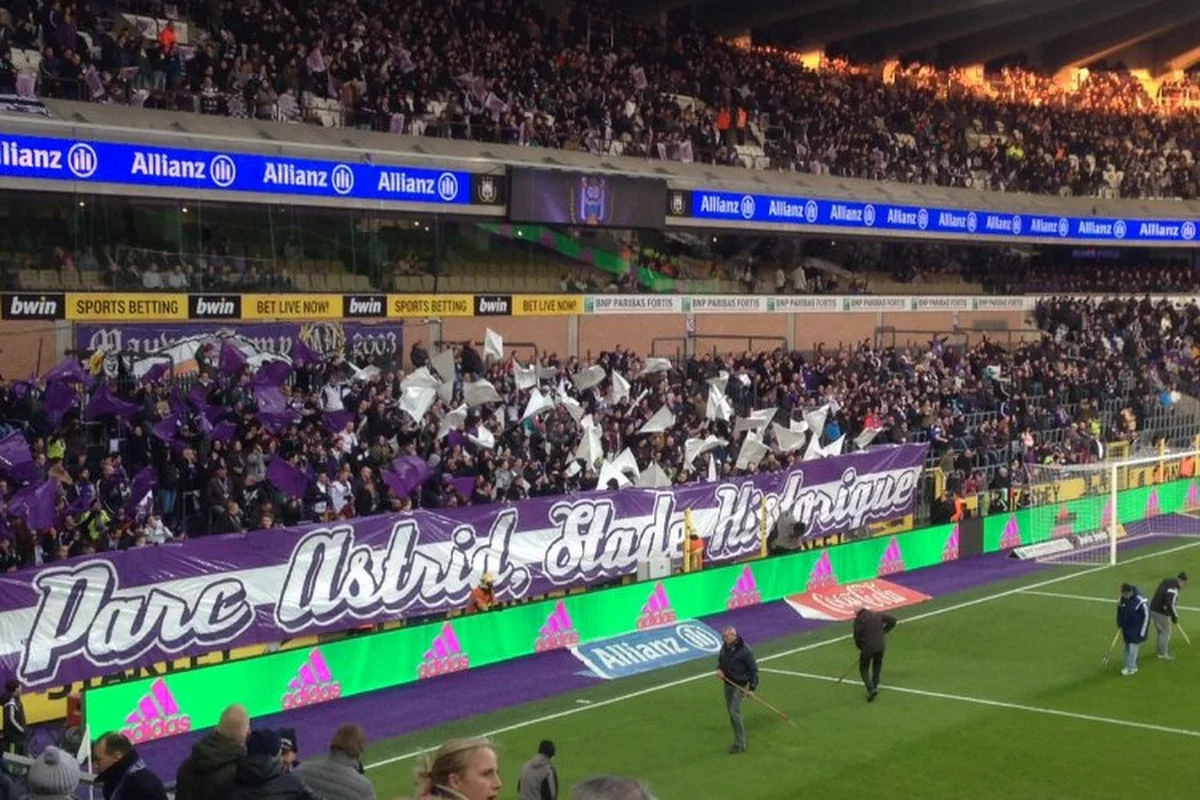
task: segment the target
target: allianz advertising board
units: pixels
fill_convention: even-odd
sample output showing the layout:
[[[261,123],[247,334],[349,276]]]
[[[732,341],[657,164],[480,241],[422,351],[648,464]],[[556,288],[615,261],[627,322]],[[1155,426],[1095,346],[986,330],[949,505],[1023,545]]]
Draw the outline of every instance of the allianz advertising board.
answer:
[[[721,650],[722,638],[714,629],[699,621],[688,620],[576,646],[571,651],[588,669],[591,674],[606,680],[617,679],[665,668],[702,658],[715,656]]]

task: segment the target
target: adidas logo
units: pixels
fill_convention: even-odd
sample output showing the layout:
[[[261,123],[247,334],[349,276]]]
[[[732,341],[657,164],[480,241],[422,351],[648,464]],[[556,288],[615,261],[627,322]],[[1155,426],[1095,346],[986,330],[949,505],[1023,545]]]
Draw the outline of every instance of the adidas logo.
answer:
[[[560,599],[548,617],[546,622],[541,628],[535,644],[535,652],[544,652],[557,649],[571,647],[578,644],[580,640],[564,603]]]
[[[959,526],[955,525],[943,548],[941,559],[944,562],[957,560],[959,556],[959,549],[960,535]]]
[[[1009,549],[1018,547],[1022,545],[1022,539],[1019,525],[1015,516],[1010,517],[1004,528],[1000,544],[1000,549]]]
[[[663,584],[659,581],[643,606],[637,624],[639,630],[655,627],[675,622],[677,618],[676,614],[672,608]]]
[[[896,537],[892,537],[887,548],[881,558],[878,570],[880,576],[898,573],[905,571],[906,567],[900,546]]]
[[[807,591],[812,591],[830,588],[837,586],[838,582],[833,570],[828,552],[823,552],[811,571],[806,586]]]
[[[447,622],[443,626],[424,655],[418,671],[420,679],[429,678],[469,669],[469,659],[462,649],[451,623]]]
[[[753,574],[749,566],[745,566],[735,583],[727,600],[727,608],[731,610],[760,604],[762,599]]]
[[[191,728],[190,717],[181,713],[177,703],[163,679],[159,678],[152,684],[150,692],[139,701],[137,708],[126,717],[125,724],[121,732],[135,744],[140,744],[188,732]]]
[[[1144,517],[1149,517],[1158,516],[1161,512],[1159,497],[1157,491],[1152,489],[1147,499],[1144,511]]]
[[[341,696],[341,684],[334,680],[319,648],[314,648],[300,668],[296,676],[288,683],[288,691],[283,695],[281,705],[284,710],[290,710],[336,699]]]
[[[1191,482],[1185,500],[1186,510],[1193,511],[1200,508],[1200,487],[1195,480]]]

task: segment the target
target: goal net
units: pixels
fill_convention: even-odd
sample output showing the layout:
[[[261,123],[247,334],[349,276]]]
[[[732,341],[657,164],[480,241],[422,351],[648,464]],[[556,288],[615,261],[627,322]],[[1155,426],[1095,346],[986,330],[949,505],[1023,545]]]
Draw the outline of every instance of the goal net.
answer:
[[[1173,537],[1200,537],[1200,489],[1196,476],[1200,451],[1162,452],[1156,455],[1084,465],[1026,465],[1025,504],[1028,508],[1032,544],[1021,555],[1052,563],[1089,565],[1118,564],[1139,549]]]

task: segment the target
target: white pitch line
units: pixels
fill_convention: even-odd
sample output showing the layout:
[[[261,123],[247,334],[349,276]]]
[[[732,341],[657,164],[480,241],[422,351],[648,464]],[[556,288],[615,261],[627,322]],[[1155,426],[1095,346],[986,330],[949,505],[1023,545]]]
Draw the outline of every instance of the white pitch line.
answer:
[[[1200,731],[1176,728],[1116,718],[1099,716],[1068,711],[947,693],[897,686],[889,684],[880,688],[883,693],[895,692],[986,706],[1066,718],[1145,730],[1200,738]],[[837,683],[837,678],[824,675],[778,669],[766,668],[761,671],[773,674]],[[849,685],[853,688],[858,686],[857,682]]]
[[[1081,595],[1033,590],[1024,590],[1022,594],[1034,595],[1044,597],[1103,603],[1110,604],[1115,607],[1117,600],[1116,598],[1104,598]],[[1200,607],[1185,606],[1181,605],[1177,609],[1194,612],[1200,612]]]
[[[484,733],[483,736],[491,737],[636,698],[714,676],[712,671],[663,683],[622,695],[594,702],[590,705],[578,706],[509,725]],[[901,619],[903,625],[1018,594],[1024,591],[1051,585],[1109,569],[1110,565],[1103,565],[1081,571],[1069,573],[1025,586],[1015,588]],[[851,639],[850,633],[759,658],[760,663],[772,661]],[[433,748],[426,748],[387,758],[365,765],[365,769],[373,769],[408,760],[429,752]],[[1169,549],[1136,557],[1124,562],[1121,566],[1189,549],[1200,546],[1200,540]]]

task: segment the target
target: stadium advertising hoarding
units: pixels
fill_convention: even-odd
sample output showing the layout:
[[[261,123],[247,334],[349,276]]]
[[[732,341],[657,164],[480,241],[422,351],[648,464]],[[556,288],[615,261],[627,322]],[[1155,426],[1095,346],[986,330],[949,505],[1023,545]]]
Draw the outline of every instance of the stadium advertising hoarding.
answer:
[[[985,209],[957,209],[822,199],[814,197],[786,196],[698,189],[694,190],[673,189],[668,192],[668,216],[672,218],[801,226],[864,233],[906,233],[925,236],[1001,239],[1037,239],[1062,243],[1097,242],[1142,244],[1188,244],[1197,239],[1197,221],[1189,218],[1161,218],[1155,219],[1069,216],[1008,213]]]
[[[297,197],[315,197],[447,206],[504,205],[504,175],[422,168],[393,164],[376,164],[365,152],[353,160],[335,161],[107,141],[33,136],[0,133],[0,177],[127,186],[209,190],[234,196],[267,194]]]
[[[665,181],[659,178],[638,178],[612,175],[518,168],[511,171],[511,189],[509,201],[509,218],[515,222],[559,224],[563,225],[632,228],[662,228],[664,221],[664,202],[667,190]]]
[[[911,514],[927,446],[903,445],[804,463],[787,471],[720,483],[691,485],[667,490],[633,489],[534,499],[511,506],[423,511],[259,533],[205,538],[183,546],[114,553],[0,576],[0,665],[32,689],[178,657],[403,618],[422,617],[462,608],[480,573],[492,572],[501,600],[517,600],[636,574],[639,563],[657,558],[678,558],[682,551],[685,509],[707,544],[706,555],[712,564],[760,553],[763,514],[770,526],[783,510],[806,524],[809,536],[817,537]]]

